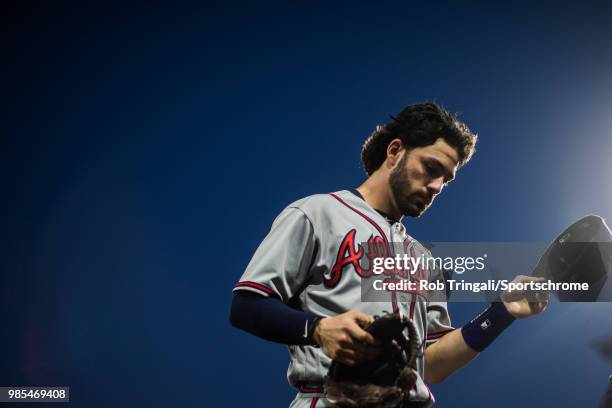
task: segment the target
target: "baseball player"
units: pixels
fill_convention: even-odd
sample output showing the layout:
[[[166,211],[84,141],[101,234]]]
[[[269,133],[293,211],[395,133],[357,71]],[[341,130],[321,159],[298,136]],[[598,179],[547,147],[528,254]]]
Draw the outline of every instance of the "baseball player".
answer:
[[[531,316],[544,310],[547,301],[529,302],[525,299],[493,303],[475,319],[458,330],[452,327],[446,303],[429,301],[417,293],[387,291],[385,302],[361,302],[361,281],[372,276],[372,263],[365,260],[373,254],[388,255],[393,243],[403,243],[402,248],[413,257],[427,252],[407,231],[401,217],[420,217],[473,154],[476,137],[465,125],[434,102],[407,106],[388,124],[377,127],[363,145],[361,156],[368,179],[357,188],[306,197],[287,206],[274,221],[270,231],[256,251],[240,280],[235,286],[230,318],[233,325],[265,339],[288,345],[291,359],[287,374],[289,383],[299,391],[290,408],[333,406],[325,399],[324,382],[332,360],[351,365],[375,358],[380,351],[376,342],[364,328],[378,314],[398,312],[414,321],[422,348],[417,363],[418,378],[404,406],[415,407],[431,407],[435,400],[426,383],[439,383],[474,358],[517,318]],[[431,276],[436,271],[420,271]]]

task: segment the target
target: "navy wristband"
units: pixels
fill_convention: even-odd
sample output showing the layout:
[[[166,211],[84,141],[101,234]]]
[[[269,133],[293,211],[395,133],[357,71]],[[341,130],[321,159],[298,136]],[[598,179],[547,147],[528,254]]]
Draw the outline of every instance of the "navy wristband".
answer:
[[[494,302],[486,309],[475,318],[461,328],[461,332],[466,343],[474,350],[480,352],[490,345],[515,319],[507,310],[504,304],[500,302]]]

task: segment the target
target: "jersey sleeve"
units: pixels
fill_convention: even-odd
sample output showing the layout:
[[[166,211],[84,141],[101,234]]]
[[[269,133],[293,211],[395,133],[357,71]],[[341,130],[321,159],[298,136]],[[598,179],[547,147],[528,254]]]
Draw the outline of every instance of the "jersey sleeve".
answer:
[[[426,345],[432,344],[445,335],[454,330],[451,324],[451,320],[448,310],[448,306],[446,301],[430,301],[427,306],[427,332]],[[441,281],[445,280],[442,270],[438,268],[434,268],[430,279],[433,281]],[[443,300],[447,300],[447,297],[443,295]]]
[[[309,277],[309,272],[316,249],[316,242],[313,225],[306,215],[297,207],[286,207],[274,221],[270,231],[259,246],[248,265],[240,280],[235,286],[233,292],[250,291],[266,297],[274,297],[286,303],[298,292]]]
[[[429,302],[427,308],[427,333],[426,344],[429,345],[435,342],[446,334],[454,330],[451,324],[450,315],[449,315],[446,302]]]

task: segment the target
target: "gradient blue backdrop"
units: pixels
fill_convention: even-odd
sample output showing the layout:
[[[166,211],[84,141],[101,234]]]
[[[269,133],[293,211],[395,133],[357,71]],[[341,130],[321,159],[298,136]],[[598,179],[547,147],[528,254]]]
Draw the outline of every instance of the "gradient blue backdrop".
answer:
[[[421,220],[406,220],[409,233],[425,241],[548,241],[574,218],[593,212],[611,218],[612,88],[612,8],[609,2],[564,4],[423,2],[193,3],[172,2],[70,7],[53,2],[25,3],[6,7],[2,19],[2,139],[0,165],[4,190],[2,208],[0,385],[71,385],[73,407],[174,406],[187,407],[218,406],[286,407],[294,394],[284,378],[289,356],[284,346],[266,342],[236,330],[227,323],[232,288],[277,213],[290,202],[305,195],[356,186],[365,178],[359,161],[360,144],[375,126],[410,103],[433,99],[457,113],[480,135],[478,153]],[[440,406],[526,407],[595,406],[612,370],[589,346],[593,338],[612,332],[610,304],[553,304],[545,314],[513,325],[489,350],[444,384],[432,387]],[[452,304],[453,323],[461,325],[483,308],[481,304]]]

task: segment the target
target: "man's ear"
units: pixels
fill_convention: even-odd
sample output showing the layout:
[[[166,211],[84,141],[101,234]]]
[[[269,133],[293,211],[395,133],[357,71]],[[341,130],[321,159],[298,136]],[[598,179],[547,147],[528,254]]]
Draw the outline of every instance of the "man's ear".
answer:
[[[396,164],[401,159],[402,155],[405,150],[403,144],[401,140],[396,138],[389,143],[387,147],[387,152],[386,161],[389,168],[393,168]]]

